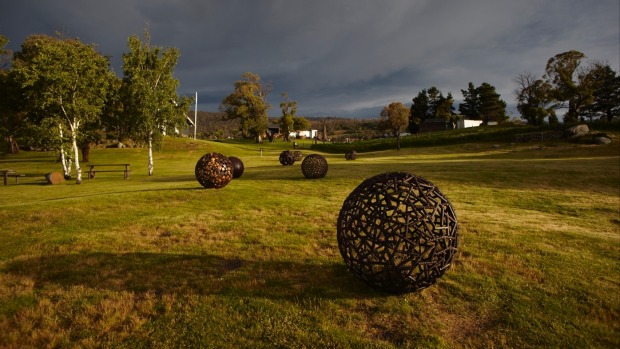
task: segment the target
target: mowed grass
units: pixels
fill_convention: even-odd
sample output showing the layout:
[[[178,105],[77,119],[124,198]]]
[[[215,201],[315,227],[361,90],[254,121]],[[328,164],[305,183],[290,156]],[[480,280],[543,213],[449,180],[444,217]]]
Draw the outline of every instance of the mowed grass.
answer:
[[[131,163],[133,172],[127,181],[118,173],[101,173],[77,186],[73,181],[45,186],[43,174],[61,170],[52,153],[28,152],[0,156],[0,166],[29,175],[0,189],[0,347],[13,348],[175,348],[563,348],[618,348],[620,341],[620,149],[617,134],[612,145],[598,146],[568,144],[500,144],[475,143],[359,154],[356,161],[346,161],[343,154],[324,154],[330,166],[325,179],[305,180],[298,162],[291,166],[280,166],[277,155],[292,145],[282,142],[263,144],[210,142],[168,138],[161,152],[155,154],[155,175],[147,176],[145,149],[93,149],[89,163]],[[459,218],[460,249],[450,270],[433,286],[415,294],[392,295],[371,289],[348,272],[339,253],[336,238],[336,220],[343,201],[365,178],[388,171],[409,171],[432,181],[450,200]],[[219,191],[203,189],[193,176],[196,161],[208,151],[241,158],[246,166],[243,176]],[[305,155],[312,153],[308,143],[301,143]]]

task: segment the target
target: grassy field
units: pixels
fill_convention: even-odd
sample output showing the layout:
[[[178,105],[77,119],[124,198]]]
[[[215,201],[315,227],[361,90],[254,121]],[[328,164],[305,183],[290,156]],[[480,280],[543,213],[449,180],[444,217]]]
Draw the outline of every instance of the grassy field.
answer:
[[[354,161],[345,161],[343,154],[324,154],[330,166],[326,178],[309,181],[302,176],[299,162],[292,166],[280,166],[277,155],[291,144],[222,143],[168,138],[161,152],[155,154],[154,176],[147,176],[145,149],[93,149],[90,163],[131,162],[133,173],[124,181],[121,173],[101,173],[77,186],[72,180],[58,185],[45,185],[44,173],[61,170],[52,153],[30,152],[0,156],[0,167],[28,174],[16,185],[0,186],[0,344],[2,348],[418,348],[618,348],[620,344],[620,138],[616,132],[612,145],[598,146],[563,143],[544,144],[474,143],[363,153]],[[454,265],[435,285],[417,293],[397,296],[370,289],[347,270],[338,251],[335,223],[345,197],[366,178],[387,171],[408,171],[432,181],[451,200],[460,221],[460,246]],[[196,160],[209,151],[243,159],[246,173],[221,190],[203,189],[193,176]],[[310,155],[309,144],[302,143],[304,155]]]

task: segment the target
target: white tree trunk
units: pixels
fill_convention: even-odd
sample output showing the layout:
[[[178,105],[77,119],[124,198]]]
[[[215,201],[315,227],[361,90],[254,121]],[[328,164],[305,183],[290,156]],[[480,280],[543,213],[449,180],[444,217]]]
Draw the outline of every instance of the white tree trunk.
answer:
[[[152,141],[152,131],[151,131],[148,136],[148,174],[149,176],[153,175],[153,160]]]
[[[77,144],[77,135],[76,128],[72,126],[72,147],[75,161],[76,177],[76,184],[81,184],[82,178],[81,168],[79,160],[79,150]]]
[[[60,159],[63,169],[63,174],[64,178],[69,178],[70,176],[71,166],[70,159],[66,158],[64,149],[62,143],[63,136],[63,132],[62,125],[59,124],[58,126],[60,138],[61,140],[61,144],[59,148],[60,154]]]

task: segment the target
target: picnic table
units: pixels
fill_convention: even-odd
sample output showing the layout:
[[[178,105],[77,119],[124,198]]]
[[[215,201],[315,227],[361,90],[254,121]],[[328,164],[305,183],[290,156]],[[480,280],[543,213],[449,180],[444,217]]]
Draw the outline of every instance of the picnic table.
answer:
[[[8,178],[10,177],[14,177],[17,185],[18,181],[19,177],[23,177],[26,175],[24,174],[19,174],[17,173],[13,170],[8,169],[6,170],[0,170],[0,174],[2,174],[3,178],[4,185],[8,185]]]
[[[88,177],[90,179],[94,179],[97,172],[123,172],[123,179],[128,179],[129,175],[131,171],[130,168],[130,164],[91,164],[87,166],[89,166]],[[101,167],[107,168],[116,167],[121,167],[116,169],[106,169],[100,170]]]

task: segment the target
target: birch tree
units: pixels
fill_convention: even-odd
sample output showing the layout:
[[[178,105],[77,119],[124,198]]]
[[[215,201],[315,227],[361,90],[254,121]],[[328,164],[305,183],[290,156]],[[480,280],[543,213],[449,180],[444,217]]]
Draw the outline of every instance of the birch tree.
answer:
[[[172,76],[180,55],[179,50],[175,48],[169,48],[163,49],[157,46],[151,46],[149,33],[145,32],[145,42],[143,42],[135,35],[128,39],[129,52],[123,54],[123,69],[124,75],[121,88],[121,98],[123,105],[123,112],[128,124],[128,132],[135,140],[144,141],[148,148],[148,174],[152,176],[154,171],[153,154],[153,148],[160,146],[164,135],[174,133],[185,124],[187,115],[192,100],[186,97],[180,98],[176,91],[180,82]]]
[[[33,35],[26,39],[21,48],[21,52],[16,53],[11,72],[21,88],[31,122],[41,122],[42,118],[56,125],[60,141],[68,137],[70,144],[70,154],[65,154],[62,141],[59,150],[65,176],[70,176],[72,162],[76,172],[76,183],[81,184],[81,168],[79,160],[78,140],[84,124],[90,123],[100,117],[112,76],[108,58],[97,51],[94,45],[87,45],[76,39],[69,39],[37,35]]]

